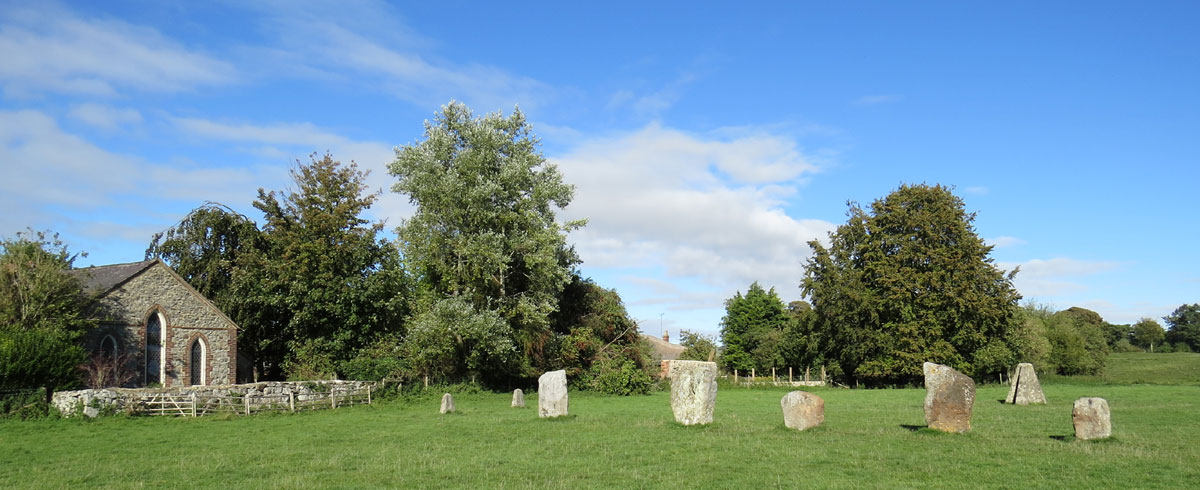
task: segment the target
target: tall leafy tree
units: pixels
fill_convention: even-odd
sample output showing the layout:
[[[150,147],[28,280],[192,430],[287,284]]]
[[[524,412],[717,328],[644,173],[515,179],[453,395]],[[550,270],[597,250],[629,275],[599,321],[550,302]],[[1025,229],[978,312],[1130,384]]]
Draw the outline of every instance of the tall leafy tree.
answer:
[[[95,320],[86,313],[87,304],[77,274],[67,274],[78,254],[71,254],[55,233],[31,232],[0,242],[0,353],[0,388],[63,388],[78,384],[78,368],[84,361],[84,352],[78,341],[83,331],[95,325]]]
[[[1165,338],[1165,332],[1162,326],[1156,321],[1150,318],[1141,318],[1133,327],[1133,344],[1146,349],[1153,353],[1155,346],[1160,345]]]
[[[630,318],[619,294],[614,290],[605,288],[576,274],[560,294],[558,310],[551,317],[553,336],[544,352],[532,359],[539,370],[566,369],[569,379],[578,380],[593,388],[604,390],[613,386],[598,381],[612,382],[623,377],[615,394],[628,394],[642,392],[649,387],[651,364],[648,344],[642,339],[636,322]]]
[[[404,276],[393,244],[377,236],[384,224],[371,222],[361,215],[377,201],[378,193],[367,193],[366,175],[355,163],[341,164],[328,154],[318,157],[315,153],[308,164],[300,164],[291,171],[293,188],[286,191],[260,191],[253,205],[265,214],[263,250],[248,257],[238,289],[256,305],[261,313],[254,326],[258,338],[274,376],[307,377],[334,375],[337,363],[351,358],[356,350],[371,343],[377,336],[397,330],[405,313]]]
[[[962,201],[944,186],[905,185],[865,209],[851,202],[847,222],[831,234],[829,248],[816,241],[808,243],[814,252],[808,261],[802,291],[811,298],[816,314],[814,329],[819,333],[820,351],[826,358],[837,363],[843,376],[874,384],[911,383],[921,378],[923,361],[940,362],[980,376],[1005,370],[1015,358],[1011,333],[1018,320],[1019,295],[1011,283],[1016,271],[1006,274],[995,267],[989,255],[991,250],[976,233],[972,223],[976,214],[966,212]]]
[[[1181,342],[1187,344],[1191,351],[1200,351],[1200,303],[1182,305],[1163,318],[1170,328],[1166,335],[1168,341],[1177,344]]]
[[[571,269],[578,261],[564,234],[583,222],[558,223],[555,212],[571,203],[574,187],[565,183],[556,167],[546,161],[524,115],[518,109],[506,117],[498,113],[477,117],[465,105],[452,101],[425,125],[424,139],[398,149],[388,171],[397,178],[392,190],[407,195],[417,211],[398,228],[401,249],[407,265],[433,297],[457,296],[468,300],[477,311],[495,310],[511,327],[525,367],[542,364],[536,357],[544,344],[551,338],[550,325],[560,291],[571,281]]]
[[[773,288],[765,291],[757,282],[753,282],[743,297],[740,291],[732,298],[726,301],[726,313],[721,322],[721,337],[724,348],[721,358],[725,368],[747,371],[753,368],[765,371],[773,367],[784,367],[783,352],[783,335],[788,323],[788,317],[785,313],[784,304]]]

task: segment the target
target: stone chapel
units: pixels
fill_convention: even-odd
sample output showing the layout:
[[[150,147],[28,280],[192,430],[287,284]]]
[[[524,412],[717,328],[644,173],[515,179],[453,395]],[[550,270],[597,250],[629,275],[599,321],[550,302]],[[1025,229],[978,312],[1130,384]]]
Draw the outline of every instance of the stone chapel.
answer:
[[[99,326],[85,335],[85,347],[90,354],[121,361],[133,377],[125,385],[135,387],[152,386],[173,387],[197,385],[220,385],[236,383],[238,325],[159,259],[140,262],[89,267],[71,270],[79,279],[86,294],[95,300],[92,310],[99,320]]]

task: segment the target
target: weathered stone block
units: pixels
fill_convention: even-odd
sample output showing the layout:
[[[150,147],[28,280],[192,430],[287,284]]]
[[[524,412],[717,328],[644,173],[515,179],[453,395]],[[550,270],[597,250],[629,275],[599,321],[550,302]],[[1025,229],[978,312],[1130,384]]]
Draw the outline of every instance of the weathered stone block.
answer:
[[[784,418],[785,426],[792,429],[801,430],[818,426],[824,422],[824,404],[823,399],[816,395],[802,391],[791,391],[782,398],[781,403]]]
[[[1072,416],[1076,439],[1082,440],[1101,439],[1111,437],[1111,417],[1108,403],[1104,398],[1092,397],[1084,397],[1074,401]]]
[[[671,380],[671,406],[676,421],[685,425],[707,424],[712,422],[717,392],[717,365],[713,362],[682,360],[675,360],[670,363],[668,376]]]
[[[538,401],[540,418],[555,417],[567,415],[569,402],[568,398],[566,374],[564,370],[546,372],[539,377]]]
[[[445,393],[442,398],[441,402],[440,413],[445,414],[454,412],[455,408],[453,398],[450,393]]]
[[[970,431],[970,422],[975,394],[975,385],[972,379],[947,366],[925,362],[923,368],[927,393],[924,403],[925,419],[930,428],[947,432],[962,433]]]
[[[515,389],[513,393],[512,401],[511,406],[515,408],[525,408],[525,401],[523,391],[520,389]]]
[[[1011,379],[1010,390],[1005,403],[1021,405],[1036,404],[1045,404],[1046,400],[1033,365],[1029,363],[1020,363]]]

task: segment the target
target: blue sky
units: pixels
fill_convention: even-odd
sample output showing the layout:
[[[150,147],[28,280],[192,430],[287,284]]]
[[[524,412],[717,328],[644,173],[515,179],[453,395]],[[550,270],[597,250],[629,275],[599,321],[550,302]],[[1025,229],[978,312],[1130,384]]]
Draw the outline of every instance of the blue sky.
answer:
[[[584,260],[583,273],[619,291],[647,334],[683,328],[717,335],[725,299],[757,280],[789,300],[798,299],[807,245],[844,221],[847,200],[868,203],[907,182],[953,185],[1002,268],[1022,267],[1015,284],[1027,298],[1057,307],[1084,306],[1119,324],[1164,315],[1181,304],[1200,301],[1195,194],[1200,164],[1200,5],[1193,2],[1008,2],[982,5],[976,2],[766,2],[749,5],[645,2],[588,5],[481,2],[118,2],[0,2],[0,234],[10,237],[27,227],[59,231],[73,249],[90,252],[80,265],[139,261],[152,234],[167,228],[203,201],[219,201],[261,220],[251,205],[257,188],[284,189],[289,167],[316,150],[372,170],[371,185],[386,192],[371,216],[395,226],[412,211],[405,197],[388,192],[392,148],[419,140],[424,121],[451,99],[464,101],[478,113],[522,109],[533,123],[546,155],[577,188],[576,200],[561,216],[590,218],[589,227],[570,235]]]

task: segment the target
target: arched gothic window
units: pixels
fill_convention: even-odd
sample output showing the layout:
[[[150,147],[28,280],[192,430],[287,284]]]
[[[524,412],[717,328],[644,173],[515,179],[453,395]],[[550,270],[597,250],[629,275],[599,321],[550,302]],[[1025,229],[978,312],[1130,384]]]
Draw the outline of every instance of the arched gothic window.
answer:
[[[193,341],[190,349],[189,378],[189,385],[205,385],[206,351],[206,347],[200,338],[198,338]]]
[[[145,374],[146,384],[162,383],[162,370],[163,364],[162,360],[163,342],[163,322],[161,316],[158,312],[153,312],[148,318],[146,324],[146,342],[145,346],[146,358],[146,369]]]
[[[100,346],[100,359],[107,361],[115,361],[117,357],[117,348],[115,339],[110,335],[106,335],[102,340]]]

